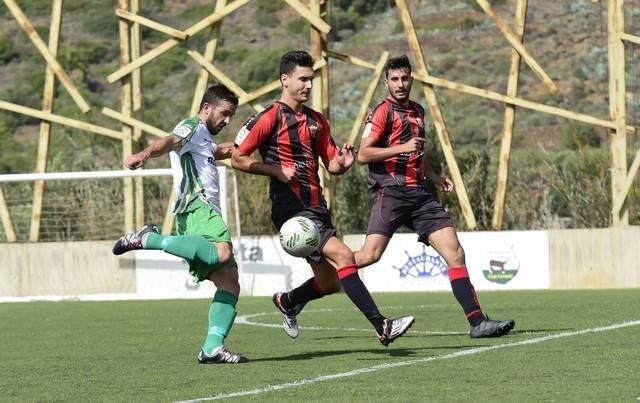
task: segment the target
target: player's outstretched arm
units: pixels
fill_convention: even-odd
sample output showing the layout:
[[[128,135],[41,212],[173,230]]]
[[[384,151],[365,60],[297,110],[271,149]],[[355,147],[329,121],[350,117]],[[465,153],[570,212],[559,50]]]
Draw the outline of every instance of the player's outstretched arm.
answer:
[[[171,151],[180,148],[181,143],[181,139],[174,135],[170,135],[156,141],[138,153],[128,156],[124,161],[124,166],[132,170],[143,167],[148,159],[160,156],[170,152]]]
[[[221,143],[217,145],[217,149],[215,155],[214,155],[216,160],[222,160],[231,158],[232,153],[235,149],[235,147],[233,142],[224,142],[226,143]]]
[[[355,160],[354,150],[352,144],[344,144],[341,148],[337,148],[334,158],[330,160],[327,166],[327,170],[334,175],[341,175],[345,173],[353,164]]]
[[[279,167],[263,163],[264,162],[257,161],[246,155],[241,151],[236,148],[232,153],[231,158],[231,164],[233,168],[243,172],[260,175],[277,177],[276,178],[284,183],[289,183],[295,175],[295,170],[286,168],[283,169]]]

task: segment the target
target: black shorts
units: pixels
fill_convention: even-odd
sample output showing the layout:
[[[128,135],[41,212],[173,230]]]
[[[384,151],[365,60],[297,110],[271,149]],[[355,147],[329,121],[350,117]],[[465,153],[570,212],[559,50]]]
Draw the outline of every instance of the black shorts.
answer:
[[[320,234],[320,240],[319,244],[312,254],[305,259],[310,262],[319,262],[323,259],[322,250],[327,241],[332,237],[336,235],[336,230],[332,222],[329,209],[321,206],[317,207],[297,208],[291,208],[288,206],[272,205],[272,222],[278,230],[287,220],[295,216],[300,216],[305,217],[313,221],[316,225]]]
[[[392,187],[386,187],[375,190],[372,196],[373,204],[368,225],[367,234],[380,234],[391,238],[400,226],[404,225],[418,233],[418,241],[426,244],[428,236],[435,231],[448,227],[454,227],[450,216],[438,201],[434,194],[422,188]]]

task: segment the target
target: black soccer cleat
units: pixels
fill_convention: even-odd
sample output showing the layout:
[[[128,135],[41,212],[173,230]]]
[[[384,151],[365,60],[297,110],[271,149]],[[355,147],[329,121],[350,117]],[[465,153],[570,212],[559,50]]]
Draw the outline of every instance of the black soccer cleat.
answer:
[[[515,320],[508,320],[500,321],[492,320],[487,317],[483,322],[476,326],[472,326],[470,330],[469,334],[471,338],[481,338],[500,337],[505,335],[511,331],[515,326]]]
[[[159,229],[156,225],[152,224],[146,224],[146,225],[134,232],[130,233],[124,235],[118,239],[113,247],[112,251],[114,255],[120,255],[124,253],[132,250],[136,250],[143,249],[142,241],[143,235],[153,232],[154,233],[160,233]]]
[[[225,363],[230,364],[235,364],[248,362],[247,358],[237,354],[234,354],[223,345],[215,349],[211,354],[207,354],[204,350],[200,350],[197,356],[198,362],[202,364],[221,364]]]
[[[395,340],[405,334],[408,329],[412,326],[416,319],[412,316],[406,316],[395,319],[384,319],[383,324],[383,329],[382,334],[378,334],[379,341],[385,346],[387,346]]]

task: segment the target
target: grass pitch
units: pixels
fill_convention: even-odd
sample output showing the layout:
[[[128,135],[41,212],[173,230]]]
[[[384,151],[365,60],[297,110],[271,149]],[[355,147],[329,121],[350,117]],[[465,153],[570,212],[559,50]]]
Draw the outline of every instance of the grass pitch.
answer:
[[[195,358],[205,334],[208,300],[131,301],[109,302],[44,302],[0,304],[0,402],[50,401],[65,402],[113,401],[168,402],[194,399],[273,402],[288,401],[412,402],[425,401],[529,401],[533,402],[638,401],[640,394],[640,290],[608,290],[600,291],[564,291],[480,292],[481,306],[496,319],[515,318],[517,325],[510,335],[497,339],[469,339],[465,318],[451,293],[392,293],[374,295],[382,311],[389,316],[416,315],[416,322],[408,333],[387,348],[381,346],[369,324],[342,293],[310,303],[300,316],[301,332],[299,339],[289,339],[280,328],[280,316],[274,311],[269,298],[247,297],[239,299],[239,316],[226,345],[252,359],[250,363],[237,365],[198,365]]]

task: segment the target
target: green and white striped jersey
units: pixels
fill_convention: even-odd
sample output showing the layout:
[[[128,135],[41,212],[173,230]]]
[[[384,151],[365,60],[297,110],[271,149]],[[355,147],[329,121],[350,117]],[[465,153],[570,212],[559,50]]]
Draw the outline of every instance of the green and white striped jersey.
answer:
[[[207,203],[216,211],[221,214],[219,180],[215,157],[217,146],[207,128],[200,120],[197,115],[184,120],[177,124],[170,134],[181,138],[181,145],[179,149],[170,152],[171,167],[173,174],[174,187],[177,194],[177,199],[173,209],[174,215],[192,210],[191,203],[198,198]]]

